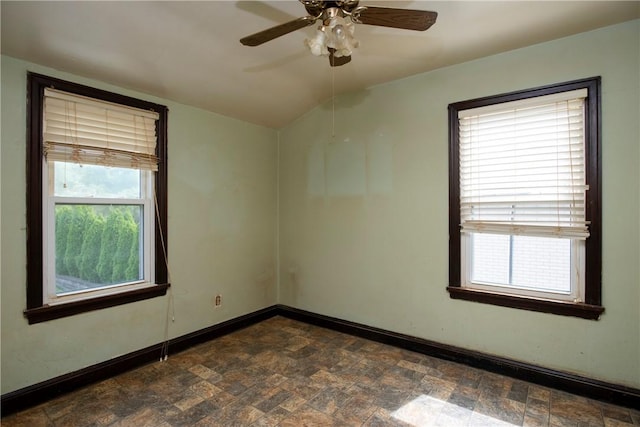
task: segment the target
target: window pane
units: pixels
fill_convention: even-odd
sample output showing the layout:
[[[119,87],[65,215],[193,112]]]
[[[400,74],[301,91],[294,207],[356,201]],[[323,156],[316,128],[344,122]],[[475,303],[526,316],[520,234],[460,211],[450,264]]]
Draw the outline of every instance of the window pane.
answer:
[[[530,288],[543,291],[554,292],[570,293],[571,289],[570,275],[571,271],[571,240],[567,239],[534,237],[526,236],[514,236],[513,243],[513,273],[512,282],[515,287]]]
[[[144,208],[140,205],[87,205],[55,204],[55,272],[56,294],[61,294],[138,281],[143,279],[142,213]]]
[[[133,169],[92,165],[85,165],[67,162],[51,162],[54,172],[54,195],[60,197],[88,197],[111,198],[140,198],[141,192],[140,187],[141,179],[139,170]]]
[[[472,244],[472,259],[471,278],[472,282],[476,282],[509,285],[509,268],[510,236],[506,235],[498,235],[475,233],[471,234]]]
[[[488,284],[520,289],[526,289],[547,292],[571,293],[571,240],[567,239],[520,236],[498,235],[475,233],[470,236],[472,240],[471,259],[471,281],[475,283]]]

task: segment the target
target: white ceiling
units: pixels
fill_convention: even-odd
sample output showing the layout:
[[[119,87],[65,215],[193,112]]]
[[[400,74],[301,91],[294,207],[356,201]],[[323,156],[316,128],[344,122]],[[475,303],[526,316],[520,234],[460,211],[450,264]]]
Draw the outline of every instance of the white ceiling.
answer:
[[[639,1],[360,1],[362,5],[431,10],[439,13],[437,23],[426,32],[419,32],[358,25],[355,32],[361,46],[353,53],[351,64],[331,69],[326,58],[313,57],[303,45],[304,39],[314,33],[314,25],[256,47],[241,46],[239,38],[307,14],[298,1],[118,2],[31,2],[2,0],[1,4],[1,53],[64,71],[180,102],[257,124],[280,128],[331,97],[333,79],[336,94],[363,88],[441,67],[633,19],[640,18]]]

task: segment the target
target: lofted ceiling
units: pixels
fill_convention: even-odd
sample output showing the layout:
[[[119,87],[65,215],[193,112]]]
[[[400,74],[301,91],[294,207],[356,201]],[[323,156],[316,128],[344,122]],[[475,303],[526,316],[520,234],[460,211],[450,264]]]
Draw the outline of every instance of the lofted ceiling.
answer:
[[[331,69],[326,58],[313,57],[303,44],[305,38],[314,34],[316,24],[256,47],[245,47],[238,41],[242,37],[306,15],[303,5],[296,1],[161,1],[155,2],[51,1],[40,2],[4,1],[0,2],[2,54],[201,108],[238,119],[274,128],[280,128],[336,94],[360,89],[426,71],[634,19],[640,18],[640,1],[360,1],[362,5],[438,11],[438,20],[426,33],[361,25],[356,26],[356,38],[361,41],[349,64]]]

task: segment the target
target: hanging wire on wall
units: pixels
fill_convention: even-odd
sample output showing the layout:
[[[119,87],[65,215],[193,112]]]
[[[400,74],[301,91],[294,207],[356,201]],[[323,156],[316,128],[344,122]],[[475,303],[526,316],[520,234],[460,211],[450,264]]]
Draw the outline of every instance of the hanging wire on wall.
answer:
[[[168,359],[169,345],[169,318],[171,318],[171,322],[175,323],[175,306],[172,288],[171,285],[168,290],[167,310],[166,310],[164,334],[164,341],[161,348],[160,361],[165,361]],[[158,226],[161,231],[159,234],[160,236],[164,261],[167,268],[167,282],[172,284],[171,277],[171,272],[168,259],[164,234],[162,233],[163,228],[160,219],[159,209],[157,197],[155,189],[153,193],[155,206],[156,218],[158,222]]]

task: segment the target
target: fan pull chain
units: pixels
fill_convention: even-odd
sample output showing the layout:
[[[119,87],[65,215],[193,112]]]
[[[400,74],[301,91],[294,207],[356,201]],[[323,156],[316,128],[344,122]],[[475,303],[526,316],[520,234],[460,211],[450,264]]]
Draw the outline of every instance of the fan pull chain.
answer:
[[[331,136],[334,140],[335,138],[335,67],[331,67],[332,73],[332,132]]]

